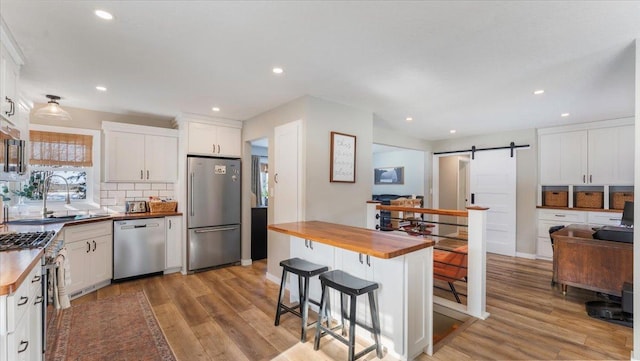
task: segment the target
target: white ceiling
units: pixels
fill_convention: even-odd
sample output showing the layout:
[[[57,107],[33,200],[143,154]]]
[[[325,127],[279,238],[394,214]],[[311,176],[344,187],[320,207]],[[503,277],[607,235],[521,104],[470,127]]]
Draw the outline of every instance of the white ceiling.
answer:
[[[376,124],[429,140],[632,116],[634,111],[635,38],[640,37],[640,1],[588,1],[466,2],[368,1],[89,1],[1,0],[0,12],[26,57],[22,73],[24,93],[30,101],[45,103],[45,94],[61,95],[63,105],[96,110],[174,117],[181,111],[244,120],[306,94],[358,107],[375,113]],[[116,18],[108,23],[92,14],[98,8],[110,11]],[[277,77],[270,70],[275,66],[283,66],[285,73]],[[96,84],[108,87],[106,94],[95,91]],[[544,95],[533,96],[535,89],[545,89]],[[222,108],[218,114],[211,111],[212,105]],[[559,117],[564,111],[572,114],[566,118]],[[458,129],[455,135],[448,134],[450,129]]]

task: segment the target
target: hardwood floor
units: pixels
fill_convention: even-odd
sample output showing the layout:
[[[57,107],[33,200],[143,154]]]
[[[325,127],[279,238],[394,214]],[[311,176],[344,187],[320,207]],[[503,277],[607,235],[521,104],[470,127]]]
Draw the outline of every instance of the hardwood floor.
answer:
[[[308,341],[303,344],[299,342],[299,319],[289,314],[283,316],[279,327],[273,327],[273,320],[279,286],[265,279],[266,261],[259,261],[248,267],[236,266],[184,276],[179,274],[148,278],[112,285],[73,301],[73,304],[87,302],[117,294],[141,290],[145,291],[168,341],[179,360],[275,360],[280,361],[309,360],[346,360],[346,346],[328,337],[323,337],[320,352],[313,351],[312,332],[308,332]],[[487,320],[474,322],[431,356],[421,355],[417,360],[562,360],[629,360],[632,344],[632,329],[589,318],[584,309],[584,302],[598,297],[592,292],[570,288],[567,296],[563,297],[558,287],[551,288],[551,262],[489,255],[487,265],[487,310],[492,314]],[[363,360],[375,360],[375,353],[370,353]],[[384,360],[394,360],[388,356]]]

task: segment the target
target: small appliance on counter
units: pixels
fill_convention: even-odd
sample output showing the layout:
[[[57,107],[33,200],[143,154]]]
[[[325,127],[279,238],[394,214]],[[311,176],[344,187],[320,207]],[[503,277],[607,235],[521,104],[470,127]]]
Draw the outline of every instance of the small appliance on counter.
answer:
[[[127,201],[125,204],[125,212],[128,213],[143,213],[148,212],[147,202],[145,201]]]

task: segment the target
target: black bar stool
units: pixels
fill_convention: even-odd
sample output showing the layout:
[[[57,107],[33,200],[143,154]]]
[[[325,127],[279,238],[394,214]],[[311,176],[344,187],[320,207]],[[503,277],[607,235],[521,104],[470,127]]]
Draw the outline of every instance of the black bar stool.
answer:
[[[377,358],[383,358],[380,342],[380,323],[374,291],[379,287],[378,283],[360,279],[340,270],[334,270],[321,274],[319,277],[322,287],[322,292],[320,310],[316,331],[314,345],[314,350],[319,350],[320,338],[328,334],[340,341],[348,346],[348,360],[352,361],[376,349]],[[338,327],[330,328],[329,323],[327,309],[327,300],[328,296],[327,287],[335,289],[340,292],[341,304],[341,321],[342,335],[337,334],[334,330]],[[372,327],[362,323],[356,319],[356,302],[357,296],[367,294],[369,302],[372,323]],[[375,342],[376,343],[355,354],[355,328],[356,324],[373,333]],[[344,321],[345,317],[348,317],[349,323],[349,330],[348,339],[342,336],[346,333]],[[346,313],[346,299],[344,295],[350,296],[350,309],[348,315]],[[327,327],[323,326],[322,321],[327,317]]]
[[[283,271],[275,320],[275,326],[279,326],[280,316],[284,313],[289,312],[301,318],[301,342],[306,342],[306,329],[309,325],[307,323],[309,302],[319,306],[319,302],[309,298],[309,278],[328,271],[328,267],[312,263],[299,258],[291,258],[280,262],[280,266],[283,267]],[[299,303],[296,305],[288,306],[283,303],[283,299],[285,291],[287,277],[290,272],[298,276],[298,285]]]

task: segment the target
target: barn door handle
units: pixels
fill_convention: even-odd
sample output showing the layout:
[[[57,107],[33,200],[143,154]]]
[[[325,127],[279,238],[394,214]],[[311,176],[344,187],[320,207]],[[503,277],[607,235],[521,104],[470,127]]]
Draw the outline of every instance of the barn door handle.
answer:
[[[473,192],[471,195],[471,204],[475,204],[475,195]]]

